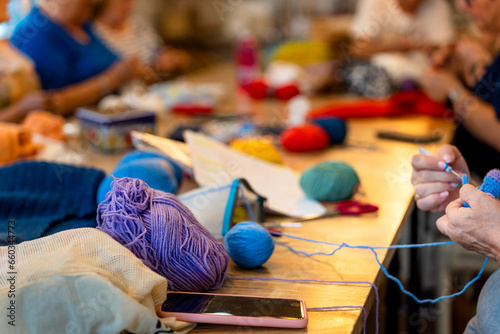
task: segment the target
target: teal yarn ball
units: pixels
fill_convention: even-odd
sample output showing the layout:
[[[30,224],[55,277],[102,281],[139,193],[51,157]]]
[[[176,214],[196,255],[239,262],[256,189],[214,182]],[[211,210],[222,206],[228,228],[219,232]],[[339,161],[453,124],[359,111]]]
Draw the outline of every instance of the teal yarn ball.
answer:
[[[347,128],[346,123],[344,120],[334,117],[324,117],[318,118],[313,120],[312,122],[318,125],[324,129],[328,134],[330,138],[330,145],[339,144],[344,143],[347,133]]]
[[[115,170],[102,181],[99,187],[97,197],[97,202],[100,203],[105,200],[107,194],[111,189],[111,182],[113,181],[113,177],[120,178],[126,177],[135,178],[142,180],[151,188],[169,193],[176,194],[179,186],[175,173],[174,167],[166,160],[162,158],[152,158],[144,158],[126,161],[125,163],[120,163],[116,166]]]
[[[260,225],[254,222],[247,221],[236,224],[224,237],[224,242],[227,252],[235,264],[242,268],[253,268],[258,267],[265,263],[270,257],[274,250],[274,242],[269,232]]]
[[[300,179],[300,185],[307,196],[319,201],[338,201],[351,198],[355,193],[360,182],[359,178],[354,169],[350,166],[343,162],[326,161],[307,169],[302,175]]]

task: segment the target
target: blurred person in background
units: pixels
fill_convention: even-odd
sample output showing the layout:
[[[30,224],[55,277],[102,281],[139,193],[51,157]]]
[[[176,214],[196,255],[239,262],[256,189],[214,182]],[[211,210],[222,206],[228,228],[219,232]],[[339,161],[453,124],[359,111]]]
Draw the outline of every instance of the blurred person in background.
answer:
[[[8,40],[0,40],[0,122],[17,122],[22,120],[29,111],[36,109],[44,109],[47,105],[47,99],[44,93],[40,91],[40,84],[33,64],[30,59],[26,57],[10,44]],[[0,22],[4,22],[8,20],[7,5],[10,0],[0,0]]]
[[[17,26],[11,38],[11,43],[25,54],[31,58],[35,65],[42,87],[46,91],[47,101],[46,109],[65,115],[73,112],[75,108],[96,103],[100,98],[116,90],[133,79],[142,79],[148,75],[147,69],[135,58],[120,58],[103,45],[95,35],[88,21],[90,20],[100,0],[42,0]]]
[[[457,7],[468,14],[482,33],[490,38],[481,40],[468,37],[461,38],[447,53],[439,53],[434,59],[434,65],[425,72],[422,82],[424,88],[428,95],[434,99],[442,102],[449,101],[458,119],[458,125],[453,142],[458,148],[468,162],[470,169],[481,178],[491,169],[500,167],[500,84],[500,20],[500,1],[484,0],[456,0]]]
[[[152,69],[160,77],[167,74],[184,70],[189,65],[190,59],[187,53],[166,46],[159,35],[150,24],[132,15],[134,9],[136,5],[136,0],[103,0],[99,5],[96,11],[94,26],[95,33],[108,48],[122,57],[136,57],[144,64]]]
[[[356,59],[359,64],[354,73],[357,77],[362,76],[367,85],[373,82],[378,86],[389,85],[373,78],[383,76],[385,71],[389,77],[389,83],[396,89],[410,80],[416,84],[420,84],[422,74],[429,65],[429,54],[432,49],[454,43],[455,35],[451,6],[444,0],[359,0],[353,22],[350,28],[352,43],[349,56]]]

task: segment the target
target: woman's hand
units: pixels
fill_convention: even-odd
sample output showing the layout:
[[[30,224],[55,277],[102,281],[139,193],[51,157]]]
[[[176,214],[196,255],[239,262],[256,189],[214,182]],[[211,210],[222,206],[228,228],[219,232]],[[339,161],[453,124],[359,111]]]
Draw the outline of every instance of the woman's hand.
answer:
[[[454,68],[453,66],[455,47],[456,46],[448,44],[449,45],[440,46],[433,49],[429,52],[431,66],[436,69],[450,69]]]
[[[145,66],[135,57],[130,58],[122,59],[114,63],[111,67],[105,74],[110,80],[110,89],[115,90],[119,88],[128,82],[133,79],[139,79],[144,81],[150,74],[150,70]]]
[[[47,95],[42,91],[38,91],[40,92],[29,93],[21,98],[17,103],[17,108],[21,110],[26,113],[25,115],[29,112],[33,110],[46,110],[48,106],[48,99]]]
[[[189,55],[185,52],[180,50],[172,49],[163,49],[159,54],[156,60],[156,71],[160,73],[169,73],[175,71],[182,71],[186,69],[189,65],[191,61]]]
[[[447,100],[449,92],[454,88],[461,84],[458,78],[453,74],[449,72],[444,70],[434,69],[428,69],[424,74],[422,78],[422,86],[427,95],[437,102],[444,102]]]
[[[39,92],[29,93],[21,98],[20,100],[6,108],[0,111],[0,122],[19,122],[23,120],[30,111],[37,110],[47,110],[49,107],[49,100],[48,95],[41,91]]]
[[[445,145],[438,151],[438,157],[429,156],[422,154],[415,155],[412,160],[413,171],[412,174],[412,183],[415,188],[415,192],[416,204],[420,209],[425,211],[442,212],[450,202],[458,198],[459,192],[459,185],[461,181],[454,174],[444,171],[446,161],[454,170],[460,174],[469,174],[469,170],[464,158],[456,147],[449,145]]]
[[[461,65],[461,69],[463,77],[469,86],[473,86],[477,84],[485,74],[487,66],[489,66],[493,61],[493,57],[483,45],[479,41],[468,38],[461,38],[455,46],[455,56]]]
[[[460,191],[460,198],[450,203],[446,209],[446,215],[439,218],[436,224],[439,230],[458,244],[469,250],[474,251],[495,260],[500,263],[500,203],[474,187],[470,185],[464,185]],[[468,208],[463,206],[463,202],[467,202],[471,206]]]

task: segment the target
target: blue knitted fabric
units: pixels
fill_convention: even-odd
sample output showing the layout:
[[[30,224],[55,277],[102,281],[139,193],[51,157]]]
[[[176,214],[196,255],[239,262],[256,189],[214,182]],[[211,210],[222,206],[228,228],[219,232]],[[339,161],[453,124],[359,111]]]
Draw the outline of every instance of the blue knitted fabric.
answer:
[[[483,180],[482,184],[478,189],[486,193],[491,194],[491,195],[494,199],[498,199],[500,195],[500,170],[496,169],[489,171]]]
[[[51,163],[39,162],[24,162],[0,168],[0,219],[5,228],[0,228],[0,245],[6,245],[8,241],[8,230],[7,225],[9,220],[15,221],[15,239],[16,243],[35,239],[69,229],[85,227],[96,227],[96,195],[98,187],[105,175],[102,171],[91,169]]]

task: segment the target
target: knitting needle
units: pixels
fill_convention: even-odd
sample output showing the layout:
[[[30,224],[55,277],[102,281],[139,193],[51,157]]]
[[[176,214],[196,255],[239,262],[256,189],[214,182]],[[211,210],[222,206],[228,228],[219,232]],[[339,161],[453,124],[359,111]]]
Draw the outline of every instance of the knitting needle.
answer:
[[[446,164],[444,169],[445,171],[453,174],[459,178],[460,179],[462,179],[462,175],[461,177],[456,171],[455,172],[452,168],[447,162],[443,162]],[[435,156],[421,145],[418,149],[419,152],[425,155],[430,156]]]

